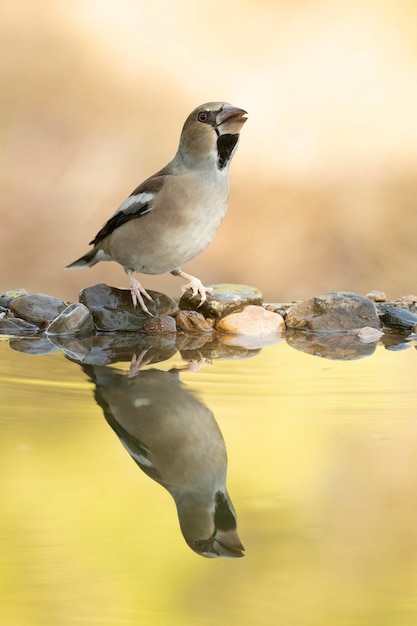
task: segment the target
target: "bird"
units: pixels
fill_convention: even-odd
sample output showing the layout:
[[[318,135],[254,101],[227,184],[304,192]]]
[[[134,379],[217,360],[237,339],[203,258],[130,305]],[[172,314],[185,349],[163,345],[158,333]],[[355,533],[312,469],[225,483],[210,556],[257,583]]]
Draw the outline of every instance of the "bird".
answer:
[[[147,475],[165,488],[172,496],[176,505],[181,531],[186,542],[196,554],[209,558],[227,557],[231,558],[244,556],[244,548],[238,535],[236,513],[226,488],[227,454],[224,440],[218,425],[211,410],[182,385],[177,369],[164,371],[154,368],[139,371],[132,375],[109,366],[80,363],[81,367],[95,386],[95,400],[103,411],[106,420],[134,461]]]
[[[169,272],[188,281],[182,288],[183,292],[191,288],[193,296],[200,297],[200,307],[212,289],[204,286],[200,279],[183,271],[180,266],[201,253],[212,241],[227,211],[229,192],[229,165],[236,151],[241,129],[248,118],[245,110],[224,102],[209,102],[199,106],[190,113],[183,126],[177,151],[174,157],[166,166],[137,186],[104,225],[90,243],[94,248],[69,265],[67,269],[91,267],[100,261],[115,261],[123,267],[129,278],[133,307],[139,304],[143,311],[151,315],[144,299],[152,303],[152,297],[134,276],[134,272],[155,275]]]

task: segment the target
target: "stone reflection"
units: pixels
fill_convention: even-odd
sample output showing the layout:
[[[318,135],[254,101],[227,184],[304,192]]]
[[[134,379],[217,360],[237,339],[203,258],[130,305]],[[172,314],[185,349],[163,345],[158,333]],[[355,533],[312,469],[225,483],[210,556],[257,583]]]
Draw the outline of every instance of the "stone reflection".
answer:
[[[143,370],[133,364],[128,374],[107,366],[82,364],[81,367],[95,385],[95,398],[107,421],[138,466],[151,478],[167,489],[174,499],[182,533],[188,545],[197,553],[206,557],[242,557],[244,549],[238,536],[236,514],[226,489],[227,456],[224,439],[211,411],[188,390],[184,387],[179,378],[179,370],[163,371],[156,369]]]
[[[287,343],[294,349],[316,356],[332,360],[344,360],[346,361],[358,359],[370,356],[375,352],[377,345],[377,341],[368,342],[363,340],[358,334],[358,332],[352,333],[307,332],[303,330],[288,330],[286,337]]]

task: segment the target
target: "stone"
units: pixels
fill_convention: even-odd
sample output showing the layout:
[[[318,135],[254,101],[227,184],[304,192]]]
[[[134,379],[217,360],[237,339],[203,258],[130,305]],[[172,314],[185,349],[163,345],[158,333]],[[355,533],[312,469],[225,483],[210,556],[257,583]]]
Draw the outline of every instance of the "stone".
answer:
[[[225,284],[211,285],[213,291],[207,294],[207,300],[200,306],[200,296],[193,296],[191,290],[187,290],[181,297],[179,305],[180,309],[185,310],[196,310],[202,314],[205,318],[211,318],[217,320],[231,313],[242,309],[248,305],[262,305],[263,299],[262,293],[254,287],[245,285]]]
[[[80,294],[80,302],[86,306],[92,313],[97,330],[110,331],[133,331],[141,329],[152,317],[142,310],[140,306],[134,307],[132,301],[130,290],[119,289],[102,284],[83,289]],[[175,315],[178,310],[178,305],[174,300],[163,294],[149,290],[149,294],[155,302],[147,302],[148,307],[153,316]]]
[[[0,306],[4,307],[8,309],[12,300],[25,295],[29,295],[25,289],[17,289],[15,290],[9,290],[3,293],[0,297]]]
[[[147,334],[175,334],[177,330],[175,320],[172,316],[164,315],[159,317],[154,317],[150,319],[141,327],[140,332]]]
[[[274,334],[285,329],[285,323],[283,317],[277,313],[269,311],[260,306],[248,305],[242,311],[230,314],[220,320],[216,325],[217,330],[228,333],[235,333],[243,335],[260,336]]]
[[[213,327],[204,317],[201,313],[194,311],[180,311],[176,316],[176,322],[178,330],[191,334],[210,333],[213,331]]]
[[[375,303],[363,296],[354,293],[332,292],[323,296],[313,297],[294,305],[289,311],[286,317],[287,327],[301,329],[314,332],[329,331],[338,332],[357,329],[367,326],[380,329],[380,323]]]
[[[273,303],[263,304],[264,308],[269,311],[274,312],[279,314],[285,319],[288,312],[297,302],[292,301],[294,302],[288,303]]]
[[[403,296],[398,300],[401,302],[412,304],[417,303],[417,295],[412,294],[408,294]]]
[[[63,300],[44,294],[33,294],[18,297],[11,301],[10,305],[10,309],[16,316],[20,318],[36,324],[43,324],[53,320],[65,309],[67,305]]]
[[[91,313],[87,307],[80,303],[72,303],[65,308],[50,324],[46,330],[46,335],[59,335],[86,334],[95,332],[94,321]]]
[[[381,314],[381,319],[385,327],[397,329],[403,331],[413,331],[417,323],[417,315],[406,309],[399,307],[395,307],[380,305],[379,310]]]
[[[15,335],[31,335],[36,334],[39,330],[38,326],[27,321],[19,318],[4,317],[0,321],[0,334]]]
[[[372,291],[366,294],[366,297],[374,302],[386,302],[387,298],[385,293],[381,291],[373,290]]]

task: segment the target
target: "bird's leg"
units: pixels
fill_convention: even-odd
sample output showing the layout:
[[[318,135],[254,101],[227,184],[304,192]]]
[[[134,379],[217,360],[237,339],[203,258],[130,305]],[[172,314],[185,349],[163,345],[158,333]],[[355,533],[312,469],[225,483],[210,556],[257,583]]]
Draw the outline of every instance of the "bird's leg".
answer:
[[[181,289],[183,293],[191,288],[193,297],[200,294],[201,298],[200,304],[198,306],[200,307],[205,301],[207,297],[207,293],[214,291],[211,287],[206,287],[202,284],[201,280],[197,278],[182,271],[180,267],[170,272],[172,275],[181,277],[189,282],[187,284],[183,285]]]
[[[146,360],[145,357],[150,348],[146,348],[148,349],[143,350],[139,355],[133,354],[129,371],[127,375],[128,378],[132,378],[136,376],[142,368],[152,362],[152,357],[148,357]]]
[[[129,277],[130,281],[130,287],[133,304],[136,308],[138,301],[142,309],[142,310],[152,316],[146,305],[144,301],[143,296],[149,300],[149,301],[153,302],[152,298],[142,286],[138,280],[134,278],[133,274],[133,270],[127,268],[126,272]]]
[[[196,372],[198,372],[202,367],[204,364],[212,365],[212,361],[203,357],[199,356],[201,357],[198,359],[193,359],[189,361],[187,365],[183,368],[182,367],[183,371]]]

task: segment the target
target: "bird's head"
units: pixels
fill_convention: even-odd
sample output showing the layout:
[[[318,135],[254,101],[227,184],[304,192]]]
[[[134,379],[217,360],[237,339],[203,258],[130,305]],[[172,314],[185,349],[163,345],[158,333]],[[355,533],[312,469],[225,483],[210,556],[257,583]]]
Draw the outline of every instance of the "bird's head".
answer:
[[[237,530],[237,523],[235,510],[226,491],[217,491],[213,499],[208,499],[201,493],[191,493],[181,498],[180,502],[176,502],[181,529],[184,537],[189,546],[199,555],[209,558],[216,558],[220,557],[233,558],[244,556],[244,548],[240,540]]]
[[[236,149],[241,128],[247,120],[247,111],[229,104],[221,102],[210,102],[197,107],[188,117],[185,123],[181,134],[179,152],[183,161],[190,165],[198,166],[204,164],[208,161],[214,161],[220,171],[227,167]]]

